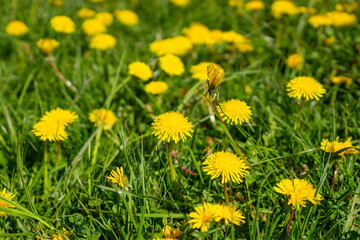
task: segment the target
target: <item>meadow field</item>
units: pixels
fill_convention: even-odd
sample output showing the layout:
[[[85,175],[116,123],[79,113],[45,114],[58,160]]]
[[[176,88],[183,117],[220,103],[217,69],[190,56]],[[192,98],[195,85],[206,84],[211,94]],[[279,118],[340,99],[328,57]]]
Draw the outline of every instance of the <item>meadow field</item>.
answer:
[[[105,0],[2,0],[0,11],[0,239],[107,239],[169,239],[250,239],[255,240],[286,239],[360,239],[360,99],[360,2],[354,0]]]

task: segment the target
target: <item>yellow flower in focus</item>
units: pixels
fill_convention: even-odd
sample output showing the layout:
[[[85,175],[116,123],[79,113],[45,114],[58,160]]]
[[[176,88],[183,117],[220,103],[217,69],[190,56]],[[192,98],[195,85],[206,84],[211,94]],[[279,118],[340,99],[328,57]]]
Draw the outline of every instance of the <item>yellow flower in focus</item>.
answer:
[[[244,160],[239,158],[238,156],[230,152],[220,151],[222,152],[217,152],[209,155],[203,163],[203,169],[206,174],[211,176],[211,180],[221,176],[221,183],[223,184],[229,181],[241,183],[245,177],[246,173],[248,173],[247,169],[250,168],[246,164]]]
[[[165,238],[166,239],[173,238],[175,239],[180,237],[181,235],[181,231],[179,229],[170,227],[169,225],[166,225],[166,227],[162,229],[162,232]]]
[[[260,0],[253,0],[245,4],[245,10],[248,11],[259,11],[264,9],[264,3]]]
[[[299,71],[302,68],[303,64],[303,58],[299,50],[297,50],[297,52],[289,56],[285,61],[286,65],[290,68],[292,69],[297,68]]]
[[[216,212],[214,220],[217,222],[222,221],[220,220],[224,219],[225,224],[233,223],[236,225],[240,225],[244,223],[245,223],[245,217],[243,216],[241,211],[235,206],[229,206],[221,204],[216,204]]]
[[[120,187],[124,188],[126,181],[126,177],[124,175],[123,171],[123,167],[120,168],[120,170],[117,166],[116,171],[112,170],[110,174],[107,178],[107,179],[113,183],[115,183],[119,185]]]
[[[242,7],[243,5],[243,0],[229,0],[228,4],[230,5],[228,6],[237,7]]]
[[[289,205],[293,205],[296,209],[300,210],[300,206],[306,207],[306,200],[308,200],[314,204],[318,204],[322,199],[321,195],[319,194],[315,197],[316,190],[311,183],[310,183],[303,179],[296,179],[292,180],[288,179],[284,179],[274,187],[275,191],[277,192],[285,195],[289,198],[288,203]]]
[[[176,36],[178,37],[169,38],[155,41],[150,44],[150,50],[158,56],[169,54],[180,55],[178,56],[184,55],[190,51],[193,47],[193,45],[191,41],[188,37],[182,36]]]
[[[331,78],[331,82],[335,84],[339,84],[344,83],[348,86],[349,86],[353,83],[353,79],[345,76],[335,76]]]
[[[51,17],[50,23],[51,27],[57,32],[69,34],[74,32],[75,30],[75,24],[69,17],[65,16],[56,16],[52,18]]]
[[[212,205],[208,203],[204,202],[202,206],[198,206],[194,208],[196,212],[193,212],[189,213],[189,217],[193,219],[191,219],[187,222],[189,223],[194,223],[192,227],[194,229],[200,229],[202,233],[203,232],[207,232],[209,227],[211,223],[214,219],[216,212],[216,208]]]
[[[215,63],[209,62],[201,62],[200,64],[194,65],[190,68],[190,72],[192,73],[192,78],[197,79],[200,81],[208,79],[207,78],[207,69],[208,65],[213,64]]]
[[[168,84],[162,81],[151,81],[151,82],[145,85],[145,91],[154,95],[162,94],[163,93],[169,88]]]
[[[332,45],[334,43],[335,39],[335,38],[336,37],[332,36],[325,39],[326,46],[327,45]]]
[[[147,65],[143,62],[136,61],[129,64],[128,68],[129,70],[129,74],[137,77],[144,81],[146,81],[152,78],[153,73],[149,66]]]
[[[293,79],[287,84],[287,89],[286,89],[289,93],[287,94],[291,97],[300,99],[301,98],[306,98],[306,100],[313,99],[319,100],[319,98],[323,96],[326,92],[325,88],[318,82],[313,78],[311,77],[297,77]]]
[[[9,200],[12,200],[15,196],[15,194],[11,193],[6,193],[6,188],[4,188],[0,193],[1,196]],[[6,202],[2,200],[0,200],[0,207],[7,208],[14,208],[14,206],[13,205]],[[7,216],[5,212],[1,212],[0,210],[0,217],[4,217],[6,218]]]
[[[152,134],[160,139],[164,141],[170,142],[172,139],[176,144],[181,139],[185,143],[187,136],[191,137],[191,132],[193,132],[192,127],[192,123],[182,114],[178,112],[171,111],[166,113],[158,115],[152,124],[152,130],[153,130]]]
[[[36,44],[44,54],[50,54],[59,44],[59,42],[53,39],[49,39],[45,38],[46,39],[39,39]]]
[[[95,16],[96,12],[92,10],[85,7],[81,8],[81,9],[77,11],[77,16],[80,18],[90,18]]]
[[[40,121],[34,125],[32,130],[31,131],[34,135],[39,137],[43,141],[48,141],[46,140],[53,141],[62,141],[68,138],[68,135],[65,130],[65,126],[64,125],[60,125],[52,121]]]
[[[328,139],[323,139],[321,143],[321,149],[327,152],[335,153],[340,151],[344,149],[347,149],[341,152],[337,154],[340,155],[338,156],[344,157],[349,154],[356,154],[360,152],[352,145],[351,141],[351,137],[350,137],[344,142],[339,142],[339,137],[337,137],[335,141],[328,141]]]
[[[110,48],[113,48],[116,44],[116,39],[112,36],[108,34],[104,33],[100,33],[102,34],[98,34],[92,37],[90,41],[90,48],[95,49],[102,50],[106,50]]]
[[[201,24],[197,23],[191,23],[190,27],[188,28],[184,28],[182,31],[182,33],[188,37],[192,42],[194,44],[205,44],[210,42],[211,36],[210,30],[205,26]]]
[[[215,64],[211,64],[207,66],[207,79],[208,89],[208,93],[212,94],[216,90],[220,84],[222,80],[224,72],[220,65]]]
[[[327,17],[330,19],[332,27],[333,26],[338,27],[354,25],[356,24],[357,20],[355,15],[344,12],[336,11],[332,11],[334,12],[329,12],[327,13]]]
[[[99,20],[102,23],[106,26],[108,26],[112,24],[113,20],[113,15],[107,12],[100,12],[95,15],[95,19]]]
[[[52,122],[61,126],[67,126],[75,121],[78,117],[75,113],[69,110],[64,110],[58,107],[59,108],[53,109],[49,112],[46,112],[44,116],[41,119],[41,121],[45,121]]]
[[[250,107],[243,101],[241,101],[237,99],[232,99],[220,104],[220,108],[221,110],[220,114],[223,118],[223,120],[231,123],[232,124],[238,124],[240,125],[245,122],[248,122],[251,118],[252,113]]]
[[[15,36],[19,36],[24,35],[29,32],[29,30],[27,26],[22,22],[17,20],[15,20],[8,23],[8,24],[5,29],[5,30],[7,34]]]
[[[174,5],[178,6],[183,7],[189,4],[190,2],[190,0],[170,0],[170,3],[171,1]]]
[[[99,126],[103,121],[104,124],[104,130],[106,130],[111,129],[118,119],[117,118],[114,113],[110,110],[107,110],[103,108],[99,108],[101,109],[96,109],[92,111],[89,115],[89,120],[94,123],[95,126]]]
[[[82,27],[84,33],[90,36],[92,36],[101,33],[106,32],[106,26],[99,20],[95,18],[91,19],[87,19],[83,22]]]
[[[308,21],[314,28],[318,28],[324,26],[329,26],[331,24],[331,20],[326,15],[322,14],[318,14],[318,15],[311,16]]]
[[[114,13],[119,22],[120,21],[123,24],[129,26],[137,25],[139,21],[138,16],[136,13],[130,10],[114,10],[116,11]]]
[[[271,9],[272,13],[275,18],[279,19],[284,15],[290,15],[288,16],[294,15],[299,13],[299,9],[297,7],[292,1],[288,0],[275,0],[271,6]]]
[[[184,65],[180,58],[172,54],[168,54],[159,58],[160,64],[160,68],[170,75],[170,76],[177,75],[175,76],[180,76],[184,71]]]

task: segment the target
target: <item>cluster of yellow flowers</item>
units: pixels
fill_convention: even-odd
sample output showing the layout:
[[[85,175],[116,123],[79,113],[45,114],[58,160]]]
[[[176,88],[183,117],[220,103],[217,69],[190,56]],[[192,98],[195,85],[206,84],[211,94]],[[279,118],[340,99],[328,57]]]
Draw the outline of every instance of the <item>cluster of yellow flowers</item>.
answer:
[[[337,11],[333,11],[325,14],[320,14],[312,16],[308,20],[311,25],[315,28],[317,28],[325,26],[330,26],[339,27],[353,25],[355,24],[357,20],[355,15],[354,14],[350,14],[346,12]]]

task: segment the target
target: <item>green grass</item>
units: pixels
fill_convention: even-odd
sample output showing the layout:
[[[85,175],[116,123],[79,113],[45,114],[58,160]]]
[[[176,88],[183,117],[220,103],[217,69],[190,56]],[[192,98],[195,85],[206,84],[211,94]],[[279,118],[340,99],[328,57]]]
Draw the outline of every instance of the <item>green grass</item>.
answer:
[[[314,185],[325,199],[317,206],[310,204],[295,213],[289,239],[360,239],[359,196],[360,190],[359,153],[342,158],[322,151],[319,146],[323,138],[346,140],[350,136],[354,145],[358,146],[360,137],[359,64],[360,25],[340,28],[328,27],[316,30],[307,23],[308,15],[297,15],[276,20],[270,13],[270,3],[265,1],[266,9],[256,16],[248,12],[242,17],[224,0],[192,0],[191,5],[182,9],[164,0],[139,0],[139,4],[112,0],[97,4],[86,1],[66,1],[64,8],[55,8],[43,0],[3,1],[0,8],[0,113],[0,191],[4,188],[17,195],[12,203],[16,208],[0,208],[9,215],[0,219],[0,239],[34,239],[36,235],[48,236],[65,228],[71,234],[69,239],[151,239],[159,234],[165,225],[178,226],[183,233],[181,239],[284,239],[292,208],[287,203],[286,197],[274,191],[274,186],[284,178],[304,178]],[[203,149],[209,145],[207,137],[213,138],[212,151],[235,151],[231,141],[206,101],[201,97],[206,88],[191,76],[190,67],[202,61],[218,62],[225,70],[225,77],[219,89],[221,102],[234,98],[245,101],[252,108],[253,116],[249,123],[239,126],[227,125],[231,136],[250,162],[251,168],[245,184],[229,184],[230,202],[238,207],[246,218],[246,223],[240,226],[213,223],[208,233],[201,234],[187,223],[189,213],[204,201],[215,203],[224,203],[223,185],[216,179],[212,180],[200,168],[206,157]],[[157,57],[150,52],[148,45],[155,40],[180,35],[183,28],[189,26],[191,22],[200,22],[210,29],[233,30],[250,38],[255,48],[254,52],[244,54],[230,49],[224,44],[211,48],[196,45],[192,52],[182,57],[186,71],[181,77],[170,77],[160,69]],[[133,27],[126,27],[115,21],[107,31],[118,39],[116,48],[101,52],[89,49],[89,38],[81,30],[81,20],[75,14],[84,5],[98,12],[124,8],[132,9],[139,15],[140,23]],[[62,142],[59,168],[55,168],[57,143],[49,143],[47,147],[49,180],[48,194],[44,195],[44,143],[30,132],[43,113],[57,107],[74,111],[80,117],[67,130],[70,138]],[[172,183],[167,155],[167,145],[152,135],[151,125],[156,115],[176,109],[185,114],[194,125],[194,131],[189,141],[172,145],[178,182]],[[328,90],[320,101],[306,101],[299,122],[299,129],[293,130],[299,109],[299,101],[287,96],[286,85],[295,76],[313,76]],[[143,61],[159,72],[156,79],[169,83],[169,90],[159,97],[145,93],[143,82],[128,75],[127,65],[133,61]],[[42,37],[56,38],[61,44],[53,53],[53,60],[60,71],[78,90],[74,91],[60,80],[34,43]],[[89,112],[100,107],[111,109],[120,119],[112,130],[98,134],[99,130],[88,119]],[[75,21],[78,30],[73,34],[63,36],[50,28],[49,19],[57,15],[67,15]],[[17,38],[7,35],[3,28],[13,19],[24,20],[31,32],[23,37]],[[122,166],[129,181],[124,190],[112,185],[106,178],[113,169]],[[285,66],[285,59],[297,49],[305,56],[305,64],[301,70],[291,70]],[[299,6],[314,5],[318,12],[332,11],[338,1],[319,2],[294,1]],[[352,77],[355,82],[349,87],[331,84],[330,79],[334,74]],[[331,187],[336,161],[340,165],[334,191]],[[335,43],[327,46],[322,39],[335,35]],[[182,167],[194,172],[195,176],[183,171]],[[355,13],[359,22],[360,16],[358,8]],[[246,87],[250,87],[253,91],[245,92]]]

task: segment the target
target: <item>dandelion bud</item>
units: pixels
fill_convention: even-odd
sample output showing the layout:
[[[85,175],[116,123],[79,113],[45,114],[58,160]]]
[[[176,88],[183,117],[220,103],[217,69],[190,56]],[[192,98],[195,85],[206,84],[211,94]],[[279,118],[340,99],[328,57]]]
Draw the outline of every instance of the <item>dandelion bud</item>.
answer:
[[[211,64],[207,66],[207,74],[208,80],[207,78],[208,86],[208,92],[212,92],[212,91],[217,89],[221,82],[223,77],[224,71],[221,67],[221,66],[215,64]]]

